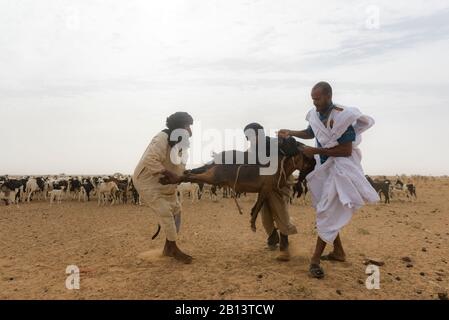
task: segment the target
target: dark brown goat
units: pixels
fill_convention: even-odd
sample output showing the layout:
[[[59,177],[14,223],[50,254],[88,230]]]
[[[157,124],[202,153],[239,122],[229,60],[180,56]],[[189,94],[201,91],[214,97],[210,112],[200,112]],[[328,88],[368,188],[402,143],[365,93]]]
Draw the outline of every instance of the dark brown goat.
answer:
[[[281,154],[278,158],[278,167],[276,173],[271,175],[261,175],[260,169],[264,166],[253,164],[219,164],[215,162],[196,169],[186,171],[182,178],[182,182],[205,183],[222,187],[228,187],[233,188],[235,192],[258,193],[258,197],[256,202],[251,211],[251,229],[256,232],[256,222],[257,216],[263,205],[268,194],[272,192],[280,189],[286,185],[288,177],[296,170],[300,170],[300,179],[305,179],[305,176],[314,169],[315,163],[315,159],[306,157],[301,151],[304,145],[295,141],[292,149],[290,140],[289,152],[286,153],[281,150]]]

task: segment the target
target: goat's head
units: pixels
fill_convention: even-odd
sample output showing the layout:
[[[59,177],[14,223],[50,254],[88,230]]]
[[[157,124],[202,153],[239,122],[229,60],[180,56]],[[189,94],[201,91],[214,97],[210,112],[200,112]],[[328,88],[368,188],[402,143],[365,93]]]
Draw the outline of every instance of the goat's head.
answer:
[[[303,152],[302,152],[305,145],[301,143],[296,141],[294,150],[294,152],[292,148],[292,154],[290,157],[292,160],[295,169],[300,171],[301,176],[304,176],[313,171],[315,167],[316,163],[315,159],[305,156]]]

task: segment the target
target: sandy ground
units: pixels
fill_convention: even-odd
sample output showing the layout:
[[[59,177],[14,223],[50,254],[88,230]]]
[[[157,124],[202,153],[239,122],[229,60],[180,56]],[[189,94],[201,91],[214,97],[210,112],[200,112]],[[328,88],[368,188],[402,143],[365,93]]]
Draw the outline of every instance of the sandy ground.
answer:
[[[368,206],[359,211],[341,234],[349,260],[343,263],[323,262],[326,278],[319,281],[308,276],[308,264],[315,242],[314,213],[310,205],[296,204],[289,207],[300,234],[291,237],[292,258],[290,262],[279,262],[275,260],[277,253],[266,249],[266,236],[258,219],[258,232],[254,233],[249,228],[249,213],[254,197],[250,196],[240,201],[246,215],[239,215],[233,201],[227,198],[216,202],[206,199],[194,204],[184,201],[183,227],[180,237],[179,245],[194,257],[193,265],[183,265],[161,255],[164,234],[152,242],[151,236],[157,226],[155,216],[144,207],[128,205],[98,208],[95,201],[88,203],[68,202],[50,207],[48,203],[40,202],[23,204],[19,207],[0,205],[0,299],[438,299],[438,293],[449,290],[449,215],[449,179],[439,179],[434,181],[420,182],[417,187],[418,201],[394,200],[388,205],[381,204]],[[366,267],[363,263],[365,257],[380,259],[385,263],[380,269],[380,290],[369,290],[365,287]],[[81,290],[67,290],[65,286],[67,265],[77,265],[80,269]],[[402,257],[410,257],[411,263],[403,262]]]

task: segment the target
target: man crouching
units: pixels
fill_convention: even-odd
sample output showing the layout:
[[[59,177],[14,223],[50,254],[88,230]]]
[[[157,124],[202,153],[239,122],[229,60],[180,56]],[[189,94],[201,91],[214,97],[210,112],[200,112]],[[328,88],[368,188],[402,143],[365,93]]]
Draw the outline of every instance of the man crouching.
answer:
[[[193,119],[187,112],[176,112],[167,118],[166,124],[167,128],[157,134],[152,140],[142,157],[134,172],[133,180],[135,187],[139,194],[143,205],[149,207],[157,216],[159,220],[159,225],[164,230],[166,237],[166,243],[163,251],[163,255],[175,258],[177,260],[187,264],[192,263],[192,257],[186,254],[180,250],[176,243],[177,237],[181,224],[181,210],[180,206],[176,200],[176,186],[180,181],[180,176],[185,171],[186,155],[186,150],[188,147],[188,138],[193,134],[190,127],[193,123]]]

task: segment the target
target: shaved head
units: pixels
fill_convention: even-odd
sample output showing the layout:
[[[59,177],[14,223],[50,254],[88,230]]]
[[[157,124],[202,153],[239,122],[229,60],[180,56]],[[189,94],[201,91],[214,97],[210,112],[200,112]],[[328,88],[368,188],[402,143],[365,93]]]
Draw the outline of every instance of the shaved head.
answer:
[[[326,95],[332,96],[332,89],[331,85],[327,82],[321,81],[314,85],[313,89],[311,90],[320,89],[321,89],[321,92]]]

